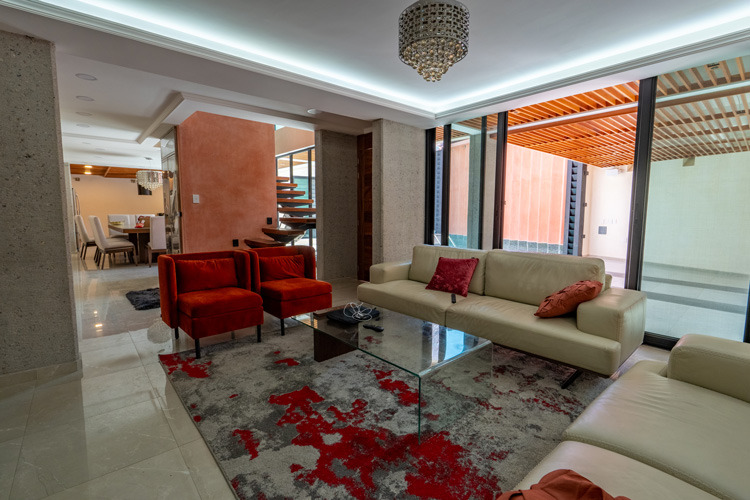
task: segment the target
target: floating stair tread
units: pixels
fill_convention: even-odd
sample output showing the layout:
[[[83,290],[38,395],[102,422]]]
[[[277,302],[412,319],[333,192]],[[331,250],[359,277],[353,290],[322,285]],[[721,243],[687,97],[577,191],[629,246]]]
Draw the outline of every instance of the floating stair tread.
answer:
[[[277,182],[276,185],[277,189],[290,189],[295,188],[299,185],[295,183],[287,183]]]
[[[276,178],[276,182],[289,182],[289,177],[283,177],[277,176]]]
[[[277,198],[277,203],[285,207],[291,207],[303,205],[312,205],[315,201],[311,199],[304,199],[282,198]]]
[[[274,236],[302,236],[305,232],[304,230],[290,229],[266,228],[262,228],[263,233],[273,237]]]
[[[316,224],[316,217],[282,217],[278,220],[285,224]]]
[[[244,239],[244,243],[251,248],[263,248],[274,247],[285,246],[285,243],[270,239]]]
[[[277,211],[281,213],[292,214],[312,214],[316,213],[317,208],[307,207],[279,207]]]
[[[280,190],[282,191],[277,191],[277,198],[281,197],[284,198],[293,198],[297,196],[301,196],[306,194],[306,192],[304,191],[286,190]]]

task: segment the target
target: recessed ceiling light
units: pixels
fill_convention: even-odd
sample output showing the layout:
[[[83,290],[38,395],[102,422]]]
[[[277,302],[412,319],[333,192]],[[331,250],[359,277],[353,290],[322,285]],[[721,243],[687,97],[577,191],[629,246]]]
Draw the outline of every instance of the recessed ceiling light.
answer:
[[[86,96],[76,96],[76,99],[89,102],[94,101],[94,99],[90,97]]]
[[[82,73],[77,73],[79,74],[74,75],[78,78],[89,81],[95,81],[98,79],[97,78],[91,75],[86,74]]]
[[[84,112],[79,111],[75,113],[81,116],[94,116],[90,113]]]
[[[93,168],[92,167],[91,165],[84,165],[84,168],[89,169]]]
[[[89,171],[85,171],[84,174],[87,175],[91,175],[93,174]]]
[[[312,108],[313,109],[308,109],[307,112],[308,113],[312,115],[317,115],[322,113],[320,110]]]
[[[90,125],[84,124],[78,123],[80,124],[76,124],[77,127],[88,128],[90,128]]]

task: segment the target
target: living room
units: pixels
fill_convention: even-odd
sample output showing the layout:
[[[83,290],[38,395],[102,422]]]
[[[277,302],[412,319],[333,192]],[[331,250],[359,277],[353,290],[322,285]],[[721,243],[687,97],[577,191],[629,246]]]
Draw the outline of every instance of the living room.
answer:
[[[576,479],[547,477],[554,470],[570,468],[613,495],[635,498],[742,498],[746,480],[738,467],[748,459],[741,423],[746,415],[748,262],[747,199],[749,40],[746,5],[730,1],[678,11],[666,2],[649,3],[653,19],[617,11],[642,29],[641,38],[594,22],[599,48],[558,26],[569,10],[550,6],[550,19],[528,6],[499,14],[501,7],[470,3],[472,43],[468,53],[437,82],[429,82],[395,55],[399,14],[407,5],[350,7],[353,31],[341,30],[336,1],[318,12],[311,6],[248,8],[229,1],[226,12],[210,12],[191,4],[178,14],[161,2],[130,8],[18,1],[0,4],[0,29],[9,70],[0,86],[11,111],[5,140],[12,157],[3,164],[12,190],[4,194],[6,241],[2,279],[0,382],[0,498],[495,498],[538,483]],[[305,216],[285,212],[273,194],[302,187],[315,210],[315,229],[274,252],[294,252],[328,305],[286,315],[288,290],[264,296],[255,322],[203,336],[157,308],[137,311],[125,292],[167,287],[163,269],[115,261],[99,272],[78,257],[68,199],[69,165],[98,163],[136,170],[156,168],[143,158],[159,156],[158,142],[176,128],[186,133],[184,173],[200,173],[182,189],[183,252],[229,252],[253,276],[263,276],[271,255],[242,244],[270,236],[261,227],[293,231]],[[253,160],[268,178],[269,207],[240,209],[253,192],[218,200],[239,226],[201,219],[221,188],[248,179],[220,172],[234,160],[207,153],[206,144],[220,150],[226,134],[211,135],[199,122],[209,116],[274,133],[304,129],[315,146],[287,147]],[[599,282],[597,296],[559,318],[533,316],[545,296],[582,280]],[[437,271],[439,257],[475,261],[466,293],[425,290]],[[499,35],[539,24],[550,32],[534,44],[493,66]],[[321,310],[348,305],[360,317],[357,346],[341,339],[352,330],[326,330]],[[242,15],[251,17],[266,46],[236,28]],[[325,361],[319,348],[334,336],[339,355]],[[269,33],[288,23],[298,45]],[[190,147],[201,142],[205,157],[190,166]],[[592,3],[591,19],[606,19],[612,12]],[[586,263],[586,270],[565,274],[569,262]],[[704,463],[685,449],[700,449],[710,458]],[[664,407],[651,415],[648,401]]]

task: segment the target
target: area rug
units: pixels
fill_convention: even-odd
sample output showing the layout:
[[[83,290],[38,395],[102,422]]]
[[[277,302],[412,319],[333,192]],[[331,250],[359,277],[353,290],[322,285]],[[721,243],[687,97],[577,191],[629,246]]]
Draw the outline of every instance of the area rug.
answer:
[[[451,499],[493,499],[504,490],[510,489],[560,442],[562,432],[611,381],[584,373],[568,390],[560,389],[560,384],[573,370],[496,346],[492,370],[478,376],[476,382],[491,381],[490,399],[468,397],[449,408],[461,417],[443,430],[425,434],[420,444],[416,436],[417,379],[362,352],[354,352],[317,364],[313,359],[312,332],[305,327],[290,329],[285,337],[270,335],[259,344],[251,338],[207,347],[201,360],[195,360],[193,351],[159,356],[164,370],[239,499]],[[441,380],[445,396],[452,390],[450,381]],[[423,410],[429,416],[431,400]]]
[[[159,287],[136,291],[131,291],[126,293],[126,297],[136,310],[146,310],[158,308],[160,307]]]

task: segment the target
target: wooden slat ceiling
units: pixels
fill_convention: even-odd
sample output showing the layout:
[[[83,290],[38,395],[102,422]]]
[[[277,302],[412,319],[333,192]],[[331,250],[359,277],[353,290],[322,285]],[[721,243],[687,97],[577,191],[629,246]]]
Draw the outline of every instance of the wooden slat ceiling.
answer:
[[[750,56],[745,56],[662,75],[657,80],[657,104],[652,155],[652,161],[658,161],[745,151],[750,151],[750,70]],[[633,162],[638,91],[638,82],[627,83],[515,109],[509,113],[509,143],[553,154],[599,167],[631,166]],[[459,127],[481,128],[481,117],[458,123]],[[496,129],[497,115],[489,115],[487,129]],[[464,131],[453,129],[452,134],[454,140],[469,135]],[[442,140],[442,129],[438,128],[438,140]],[[685,93],[684,98],[671,98]],[[583,112],[591,116],[575,116]]]
[[[91,168],[86,168],[86,165],[80,164],[70,164],[70,171],[72,175],[97,175],[109,178],[134,179],[136,178],[136,172],[139,170],[157,170],[155,169],[144,169],[126,168],[91,165]]]

